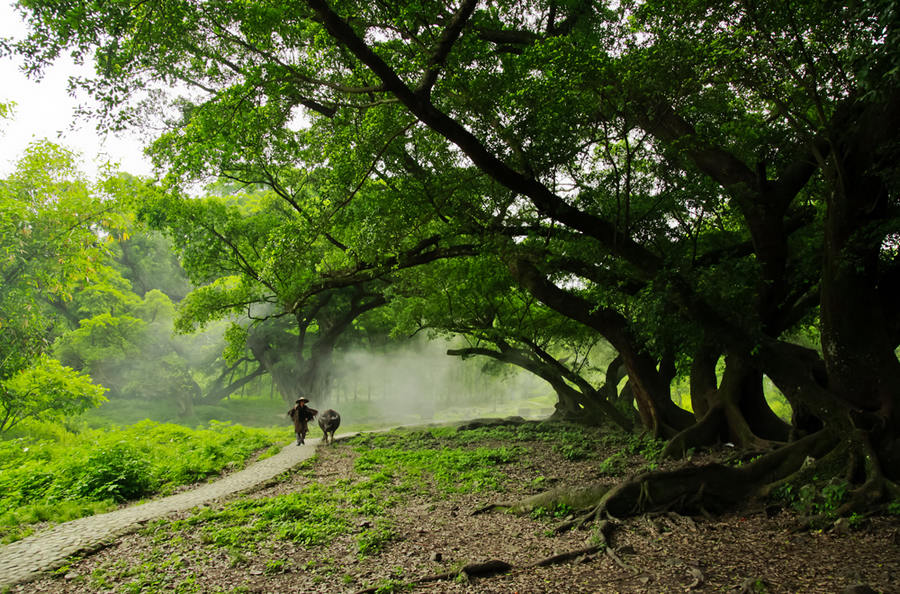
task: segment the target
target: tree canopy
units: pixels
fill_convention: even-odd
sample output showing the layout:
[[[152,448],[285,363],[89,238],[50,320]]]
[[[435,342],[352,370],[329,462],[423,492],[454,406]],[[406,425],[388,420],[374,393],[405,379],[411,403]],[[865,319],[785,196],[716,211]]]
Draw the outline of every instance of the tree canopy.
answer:
[[[854,503],[897,493],[895,468],[900,468],[900,310],[894,297],[898,279],[898,94],[897,7],[895,2],[622,2],[609,6],[583,1],[378,3],[314,0],[287,3],[128,1],[73,5],[27,0],[19,2],[33,32],[14,47],[35,71],[64,51],[97,61],[97,77],[81,83],[101,101],[100,115],[110,127],[140,124],[155,105],[168,127],[151,148],[174,194],[184,183],[216,176],[247,188],[266,188],[234,201],[172,199],[147,211],[148,220],[172,233],[195,280],[210,283],[189,297],[184,322],[197,323],[251,304],[271,304],[271,315],[295,317],[302,333],[314,322],[326,351],[326,334],[369,310],[432,288],[422,325],[485,335],[490,325],[466,326],[440,306],[451,296],[426,275],[452,275],[443,260],[484,258],[500,275],[470,271],[492,295],[470,306],[471,323],[489,303],[515,296],[512,318],[492,340],[508,341],[535,314],[534,327],[568,336],[595,332],[618,352],[645,429],[670,439],[669,454],[726,439],[746,448],[782,446],[708,497],[732,497],[731,489],[758,489],[793,475],[805,459],[833,451],[860,485]],[[704,489],[700,472],[690,481],[659,478],[658,506]],[[764,374],[782,390],[795,411],[791,426],[775,416],[762,395]],[[693,413],[674,405],[670,382],[678,372],[691,375]],[[608,496],[608,508],[629,507],[632,484]],[[820,351],[796,339],[812,330]],[[714,368],[723,355],[726,367],[720,382]]]

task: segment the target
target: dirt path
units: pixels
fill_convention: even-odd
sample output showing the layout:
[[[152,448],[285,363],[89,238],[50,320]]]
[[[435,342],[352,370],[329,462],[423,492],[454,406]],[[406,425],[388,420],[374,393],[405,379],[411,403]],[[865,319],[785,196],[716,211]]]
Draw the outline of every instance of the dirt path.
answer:
[[[320,439],[307,439],[304,446],[287,445],[276,455],[252,464],[247,468],[216,481],[182,493],[107,513],[83,518],[62,524],[19,541],[0,547],[0,591],[12,585],[32,579],[42,572],[60,567],[70,555],[98,548],[122,535],[133,531],[145,522],[174,512],[186,510],[213,500],[237,494],[257,486],[296,466],[313,455]]]

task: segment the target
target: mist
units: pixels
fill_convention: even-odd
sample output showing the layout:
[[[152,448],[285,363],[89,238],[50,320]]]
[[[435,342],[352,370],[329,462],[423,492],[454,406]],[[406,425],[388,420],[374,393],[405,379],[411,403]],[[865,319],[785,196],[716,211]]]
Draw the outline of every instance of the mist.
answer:
[[[355,350],[334,353],[332,364],[333,377],[325,394],[306,394],[314,408],[321,410],[332,408],[341,413],[344,423],[384,425],[412,424],[463,420],[475,418],[518,415],[527,418],[545,418],[552,414],[556,398],[551,388],[540,378],[510,365],[503,365],[485,357],[462,358],[446,355],[447,349],[460,345],[441,339],[417,338],[381,351]]]

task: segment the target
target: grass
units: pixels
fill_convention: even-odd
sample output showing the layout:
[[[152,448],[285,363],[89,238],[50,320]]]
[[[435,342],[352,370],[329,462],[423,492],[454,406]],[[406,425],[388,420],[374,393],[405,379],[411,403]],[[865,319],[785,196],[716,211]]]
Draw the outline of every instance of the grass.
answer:
[[[200,529],[202,543],[237,549],[255,549],[255,543],[273,536],[278,539],[293,541],[306,546],[318,545],[349,529],[349,514],[339,506],[332,490],[317,484],[310,486],[302,491],[265,499],[242,498],[218,510],[206,508],[185,519],[170,524],[172,529],[179,530],[195,527]]]
[[[256,396],[225,399],[214,405],[197,405],[193,407],[192,415],[180,416],[175,414],[169,402],[138,399],[121,399],[111,400],[96,409],[88,410],[83,416],[85,425],[90,428],[104,428],[131,425],[147,419],[161,423],[172,423],[190,427],[205,426],[213,421],[226,419],[233,423],[247,427],[268,428],[279,426],[289,427],[289,421],[285,415],[289,408],[280,397]]]
[[[0,442],[0,542],[7,543],[28,535],[32,525],[41,522],[61,522],[106,511],[120,503],[172,492],[178,485],[189,484],[219,474],[226,469],[242,467],[250,456],[263,449],[271,456],[289,436],[287,429],[255,429],[214,422],[203,428],[191,429],[176,425],[143,421],[132,426],[105,430],[89,429],[76,434],[61,434],[55,439],[33,439],[19,438]]]
[[[459,431],[453,426],[408,428],[360,435],[346,440],[342,447],[353,449],[353,472],[327,483],[310,482],[287,493],[269,497],[250,495],[216,506],[199,508],[180,520],[161,519],[141,529],[150,548],[126,564],[115,560],[79,579],[95,589],[128,592],[171,590],[175,592],[205,592],[190,568],[213,560],[237,568],[254,566],[258,572],[273,579],[298,571],[312,572],[325,580],[326,573],[349,584],[360,577],[343,573],[334,560],[310,558],[305,565],[279,551],[276,543],[290,541],[309,551],[321,550],[337,539],[353,547],[360,558],[375,557],[400,536],[391,512],[411,500],[446,500],[460,494],[508,489],[506,465],[528,463],[527,447],[541,446],[554,451],[562,458],[589,457],[601,464],[601,453],[618,446],[622,455],[653,454],[657,449],[655,442],[630,436],[612,436],[576,426],[532,423],[518,426],[498,426]],[[213,436],[250,435],[254,430],[218,424],[199,431],[146,422],[110,435],[94,451],[116,451],[122,441],[135,440],[129,445],[141,453],[143,446],[136,434],[141,433],[173,446],[192,442],[198,456],[219,459],[217,452],[227,448]],[[384,592],[408,591],[411,586],[401,572],[395,572],[370,585]],[[532,517],[543,522],[554,522],[572,512],[565,504],[535,510]],[[301,465],[301,472],[310,472],[316,465],[315,457]],[[184,449],[167,455],[189,458]],[[151,470],[154,464],[138,464],[140,470]],[[235,584],[230,591],[244,591],[244,585]],[[290,429],[280,429],[278,434],[283,438]]]
[[[182,538],[199,529],[201,543],[243,555],[258,551],[265,541],[272,539],[293,541],[305,547],[315,547],[340,536],[353,535],[359,556],[376,555],[397,536],[386,511],[402,502],[411,494],[427,491],[432,495],[496,490],[505,479],[501,466],[514,462],[525,451],[515,447],[488,448],[474,445],[470,436],[456,441],[457,432],[439,428],[440,438],[426,431],[395,430],[390,432],[357,436],[347,440],[358,454],[354,462],[355,479],[343,478],[328,484],[312,483],[297,491],[268,498],[241,498],[216,509],[202,508],[187,518],[176,522],[162,521],[152,524],[147,530],[161,541]],[[491,439],[486,432],[481,439]]]
[[[0,442],[0,542],[6,543],[28,536],[39,522],[62,522],[110,510],[120,503],[173,492],[176,487],[219,475],[223,470],[240,468],[255,451],[271,456],[290,435],[290,427],[252,428],[211,421],[199,429],[145,420],[126,427],[85,428],[74,434],[55,426],[42,427],[35,438],[18,438]],[[322,490],[296,494],[294,498],[260,504],[237,504],[218,513],[206,512],[199,521],[214,527],[206,536],[209,542],[226,546],[241,541],[250,518],[263,534],[272,533],[307,544],[345,532],[352,518],[379,519],[392,498],[428,491],[444,495],[499,490],[505,478],[501,468],[523,456],[524,449],[514,446],[489,447],[495,443],[542,441],[567,460],[591,458],[615,441],[631,454],[639,453],[653,461],[660,451],[660,443],[632,436],[612,436],[574,425],[532,423],[519,425],[493,426],[459,432],[454,425],[398,429],[387,432],[363,434],[348,440],[358,453],[354,469],[364,477],[354,485],[338,480],[327,494]],[[358,537],[361,552],[378,550],[379,544],[390,539],[390,526],[379,521]],[[310,532],[290,518],[313,518],[323,532]],[[619,459],[602,462],[601,471],[616,473]]]

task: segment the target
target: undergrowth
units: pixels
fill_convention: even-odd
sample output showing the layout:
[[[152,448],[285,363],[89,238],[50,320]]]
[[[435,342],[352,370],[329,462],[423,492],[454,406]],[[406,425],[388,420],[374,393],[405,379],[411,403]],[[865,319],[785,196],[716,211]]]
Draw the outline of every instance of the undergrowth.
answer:
[[[774,490],[771,495],[771,499],[786,505],[799,514],[803,516],[819,518],[823,521],[831,521],[837,517],[836,512],[848,498],[850,486],[846,480],[832,479],[826,482],[814,479],[812,481],[804,484],[784,483]]]
[[[178,486],[195,482],[220,473],[227,469],[240,468],[254,452],[269,448],[265,455],[275,453],[287,434],[284,429],[252,429],[215,422],[202,429],[190,429],[182,426],[145,421],[128,427],[105,430],[88,430],[59,439],[34,441],[21,438],[0,442],[0,542],[6,543],[28,536],[32,525],[41,522],[61,522],[106,511],[121,503],[171,492]]]

